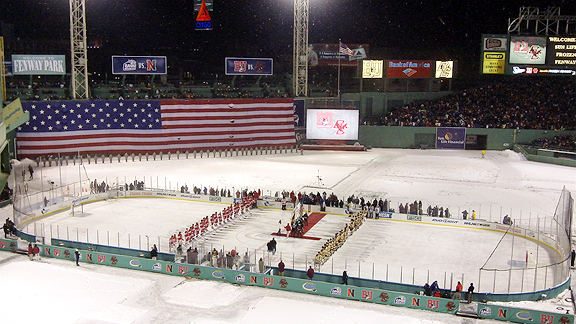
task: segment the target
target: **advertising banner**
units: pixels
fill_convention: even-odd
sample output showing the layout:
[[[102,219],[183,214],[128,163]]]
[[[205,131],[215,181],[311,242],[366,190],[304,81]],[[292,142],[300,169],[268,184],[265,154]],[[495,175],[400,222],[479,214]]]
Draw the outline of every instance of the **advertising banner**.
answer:
[[[328,109],[308,109],[306,117],[306,138],[311,139],[349,140],[358,140],[358,132],[359,114],[358,110]]]
[[[482,73],[487,74],[505,74],[506,58],[506,53],[502,52],[483,52],[482,69]]]
[[[507,49],[507,44],[508,40],[506,35],[483,35],[483,51],[506,51]]]
[[[478,315],[482,318],[519,323],[573,323],[574,319],[574,315],[553,313],[544,311],[515,308],[503,306],[483,304],[478,304]]]
[[[150,259],[142,256],[114,254],[96,250],[84,250],[79,251],[79,262],[102,265],[183,277],[209,280],[288,291],[337,298],[394,306],[425,310],[449,314],[456,314],[461,306],[459,300],[426,296],[416,293],[410,293],[334,283],[323,280],[307,280],[288,276],[282,277],[273,274],[276,269],[272,268],[264,273],[258,273],[246,271],[208,267],[200,265]],[[552,323],[565,324],[574,322],[574,315],[517,308],[491,304],[478,303],[477,313],[478,317],[520,323]],[[75,262],[75,249],[71,247],[39,244],[40,250],[40,255]],[[17,251],[17,242],[12,240],[0,239],[0,250]],[[137,253],[141,251],[126,249],[131,251]]]
[[[339,44],[310,44],[308,48],[308,61],[309,67],[322,66],[338,66],[339,64],[343,67],[356,67],[358,64],[358,60],[364,59],[368,58],[369,52],[369,44],[346,44],[353,52],[352,57],[339,52]]]
[[[66,72],[65,59],[65,55],[12,55],[12,71],[13,75],[64,75]]]
[[[546,37],[526,36],[510,36],[510,51],[509,62],[513,64],[546,64]]]
[[[225,75],[273,75],[273,59],[269,58],[234,58],[227,57],[225,60]]]
[[[432,65],[431,61],[421,61],[399,60],[390,60],[387,64],[387,78],[431,78],[432,74]]]
[[[435,78],[453,78],[454,62],[452,61],[436,61]]]
[[[0,250],[5,251],[9,251],[13,252],[17,250],[18,244],[17,246],[17,241],[8,239],[0,239]]]
[[[112,56],[112,74],[167,74],[167,60],[165,56]]]
[[[303,99],[294,99],[293,105],[294,109],[294,126],[297,127],[304,127],[305,125],[305,100]]]
[[[5,107],[2,111],[3,119],[6,126],[7,127],[8,127],[22,116],[24,113],[21,102],[20,98],[18,98]]]
[[[196,19],[196,23],[195,30],[212,30],[211,16],[210,11],[212,11],[212,1],[210,1],[210,7],[208,7],[208,3],[204,0],[200,0],[199,4],[197,7],[198,1],[195,2],[195,12],[197,12]]]
[[[576,67],[570,68],[566,68],[535,66],[528,66],[525,65],[521,66],[511,66],[511,73],[515,75],[521,74],[530,75],[544,74],[557,75],[576,75]]]
[[[364,60],[363,63],[362,77],[365,78],[382,78],[383,76],[383,61],[381,60]]]
[[[466,128],[446,127],[436,127],[436,149],[465,149],[466,132]]]

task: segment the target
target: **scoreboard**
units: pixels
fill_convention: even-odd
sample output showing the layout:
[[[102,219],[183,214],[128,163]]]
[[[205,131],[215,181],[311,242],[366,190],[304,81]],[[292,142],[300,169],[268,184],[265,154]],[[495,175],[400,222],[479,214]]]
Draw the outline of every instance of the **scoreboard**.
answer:
[[[568,37],[548,37],[548,45],[547,62],[555,65],[566,66],[576,66],[576,36],[572,36]]]
[[[481,74],[488,74],[527,75],[546,74],[576,75],[576,36],[540,36],[518,35],[485,35],[482,36]]]

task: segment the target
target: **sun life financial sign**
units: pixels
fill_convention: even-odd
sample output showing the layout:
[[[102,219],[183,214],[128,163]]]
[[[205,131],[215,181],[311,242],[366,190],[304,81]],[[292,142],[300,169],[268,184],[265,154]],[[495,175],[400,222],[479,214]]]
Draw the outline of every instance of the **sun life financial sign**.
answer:
[[[466,128],[454,127],[436,127],[436,149],[465,149]]]
[[[13,75],[63,75],[66,73],[65,60],[65,55],[12,55],[12,67]]]

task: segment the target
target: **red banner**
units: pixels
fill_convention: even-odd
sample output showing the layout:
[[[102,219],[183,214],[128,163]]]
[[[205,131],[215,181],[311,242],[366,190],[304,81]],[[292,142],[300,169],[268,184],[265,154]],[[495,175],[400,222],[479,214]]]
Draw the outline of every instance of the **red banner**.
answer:
[[[387,62],[387,78],[432,78],[432,61],[421,61],[399,60],[391,60]]]

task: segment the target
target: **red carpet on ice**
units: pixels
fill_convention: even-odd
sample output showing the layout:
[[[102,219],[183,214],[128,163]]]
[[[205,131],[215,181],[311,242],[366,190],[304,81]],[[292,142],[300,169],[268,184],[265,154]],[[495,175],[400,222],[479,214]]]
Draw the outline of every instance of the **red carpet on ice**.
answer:
[[[303,239],[320,240],[321,238],[316,237],[312,237],[306,236],[304,235],[326,215],[325,213],[320,213],[314,212],[308,215],[308,224],[304,226],[302,232],[303,236],[301,237],[296,237]],[[270,235],[281,236],[286,237],[286,234],[283,234],[273,233]]]

